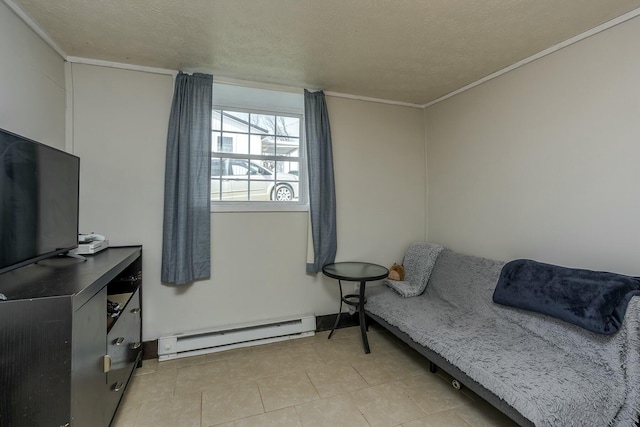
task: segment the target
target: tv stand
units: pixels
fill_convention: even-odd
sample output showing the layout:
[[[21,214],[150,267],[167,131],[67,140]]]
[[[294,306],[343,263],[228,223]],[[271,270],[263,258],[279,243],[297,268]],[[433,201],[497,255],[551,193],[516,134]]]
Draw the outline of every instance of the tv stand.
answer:
[[[141,320],[142,247],[111,247],[78,263],[76,259],[65,257],[54,257],[0,275],[0,292],[8,298],[0,304],[0,426],[109,426],[135,368],[142,361]],[[118,310],[108,310],[107,300],[120,305]]]
[[[85,257],[81,255],[69,252],[67,252],[61,255],[63,256],[79,260],[84,262],[85,261],[87,260],[86,257]]]

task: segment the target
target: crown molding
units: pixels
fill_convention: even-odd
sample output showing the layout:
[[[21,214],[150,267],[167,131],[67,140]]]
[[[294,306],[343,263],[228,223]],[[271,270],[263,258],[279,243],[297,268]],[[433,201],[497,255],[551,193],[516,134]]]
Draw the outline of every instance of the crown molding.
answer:
[[[351,99],[369,102],[381,103],[386,104],[409,107],[414,108],[424,108],[424,106],[419,104],[415,104],[406,102],[389,100],[377,98],[355,95],[336,92],[328,91],[324,91],[326,96],[330,96]]]
[[[67,60],[67,55],[65,51],[54,41],[48,33],[41,28],[39,26],[36,22],[13,1],[11,0],[3,0],[6,6],[17,16],[33,31],[48,45],[65,60]]]
[[[154,67],[143,66],[139,65],[109,61],[80,57],[70,56],[65,59],[71,63],[100,66],[104,67],[122,69],[134,71],[140,71],[155,74],[171,75],[175,77],[179,72],[176,70]]]
[[[491,74],[485,77],[447,94],[441,97],[422,105],[421,108],[427,108],[438,103],[482,84],[537,60],[604,31],[630,20],[640,16],[640,7],[618,17],[597,26],[589,30],[522,60]]]
[[[640,7],[633,10],[562,42],[504,68],[425,104],[416,104],[330,91],[325,91],[325,95],[330,96],[372,102],[416,108],[427,108],[445,100],[526,65],[530,63],[620,24],[640,16]],[[179,71],[168,69],[151,67],[79,57],[68,56],[64,50],[32,19],[12,0],[2,0],[13,13],[17,16],[48,45],[67,62],[100,66],[176,76]],[[244,81],[225,78],[216,79],[214,75],[214,81],[225,83],[253,86],[280,86],[283,91],[296,91],[301,89],[278,85],[270,85],[265,83]]]

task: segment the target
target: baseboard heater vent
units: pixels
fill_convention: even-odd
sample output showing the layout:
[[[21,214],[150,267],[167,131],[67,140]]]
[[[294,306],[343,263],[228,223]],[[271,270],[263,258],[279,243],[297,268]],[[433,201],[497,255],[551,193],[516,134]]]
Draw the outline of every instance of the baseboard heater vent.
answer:
[[[301,317],[278,319],[274,319],[266,321],[184,333],[158,338],[158,357],[160,361],[183,357],[207,354],[237,348],[311,336],[315,334],[316,324],[315,315],[306,315]]]

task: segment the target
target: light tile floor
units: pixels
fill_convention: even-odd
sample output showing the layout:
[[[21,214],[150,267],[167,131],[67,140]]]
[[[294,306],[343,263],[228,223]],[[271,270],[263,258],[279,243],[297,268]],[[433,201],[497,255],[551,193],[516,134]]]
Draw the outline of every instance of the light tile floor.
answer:
[[[407,427],[465,427],[516,426],[512,421],[467,389],[455,390],[444,373],[432,374],[427,361],[412,349],[383,330],[372,327],[368,333],[371,349],[371,354],[364,354],[358,327],[338,329],[330,341],[326,331],[311,337],[163,362],[148,360],[135,372],[113,424],[114,427],[175,426],[208,427],[212,426],[233,427],[341,426],[356,427],[400,426]]]

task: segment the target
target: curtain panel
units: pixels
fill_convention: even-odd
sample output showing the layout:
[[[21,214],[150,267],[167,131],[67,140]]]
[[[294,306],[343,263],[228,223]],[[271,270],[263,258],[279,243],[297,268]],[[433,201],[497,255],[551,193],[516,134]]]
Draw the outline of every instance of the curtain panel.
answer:
[[[161,281],[180,285],[210,277],[211,266],[210,221],[210,195],[212,88],[213,80],[211,75],[201,74],[188,75],[181,72],[176,77],[174,94],[169,121],[166,156],[165,187]]]
[[[304,90],[305,129],[309,184],[310,220],[310,233],[313,246],[307,258],[306,271],[310,273],[316,273],[322,270],[322,266],[334,262],[337,250],[336,204],[330,124],[325,97],[323,91],[311,92]]]

